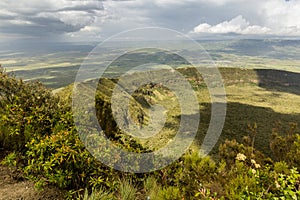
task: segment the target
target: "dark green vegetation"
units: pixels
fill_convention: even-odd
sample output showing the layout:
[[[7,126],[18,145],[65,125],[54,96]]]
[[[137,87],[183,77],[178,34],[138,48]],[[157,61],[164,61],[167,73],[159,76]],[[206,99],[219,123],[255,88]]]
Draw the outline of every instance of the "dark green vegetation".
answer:
[[[149,196],[152,199],[296,199],[300,197],[299,189],[300,183],[300,153],[299,149],[300,139],[299,130],[295,123],[300,121],[299,108],[298,83],[294,83],[297,78],[280,79],[281,75],[295,77],[299,74],[276,71],[261,72],[253,70],[221,69],[228,96],[228,111],[224,129],[218,143],[210,157],[201,158],[197,152],[206,131],[210,116],[210,99],[205,85],[192,69],[178,69],[188,79],[197,93],[201,112],[201,119],[199,131],[195,143],[191,149],[177,161],[164,169],[149,174],[136,174],[124,173],[110,169],[99,162],[87,151],[79,138],[73,123],[71,109],[71,96],[72,86],[67,87],[57,95],[53,94],[39,83],[31,83],[20,80],[8,75],[1,68],[0,75],[0,120],[0,146],[2,154],[8,154],[2,163],[23,171],[25,177],[34,180],[38,189],[52,185],[64,189],[68,198],[93,199],[145,199]],[[174,97],[173,93],[160,85],[146,85],[134,93],[131,105],[131,117],[138,123],[147,124],[147,105],[159,103],[169,108],[167,127],[152,140],[142,140],[138,141],[121,133],[111,115],[110,98],[116,79],[101,79],[96,98],[97,117],[111,141],[131,151],[140,152],[151,151],[158,148],[173,137],[178,121],[178,103],[170,104]],[[268,79],[268,73],[280,74],[277,79]],[[144,115],[143,120],[138,120],[140,115]],[[288,86],[285,81],[293,82]],[[121,159],[116,155],[116,159]]]

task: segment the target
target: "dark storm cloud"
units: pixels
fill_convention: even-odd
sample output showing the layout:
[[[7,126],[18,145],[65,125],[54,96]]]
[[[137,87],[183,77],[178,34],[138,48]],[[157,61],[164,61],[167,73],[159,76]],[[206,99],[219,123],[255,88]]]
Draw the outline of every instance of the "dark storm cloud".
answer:
[[[13,34],[20,34],[30,36],[48,36],[52,34],[59,34],[71,32],[76,32],[88,25],[94,22],[96,13],[103,10],[102,2],[98,1],[55,1],[51,0],[45,1],[36,1],[32,0],[27,1],[23,0],[14,3],[5,0],[0,3],[1,8],[0,11],[0,33]]]
[[[80,28],[69,25],[65,24],[62,22],[53,20],[51,23],[51,20],[47,20],[47,23],[49,23],[49,26],[45,27],[46,26],[32,25],[27,25],[25,26],[23,25],[7,26],[3,28],[0,28],[0,31],[3,33],[11,34],[15,34],[19,33],[25,36],[37,37],[48,36],[53,34],[78,31],[79,29]]]

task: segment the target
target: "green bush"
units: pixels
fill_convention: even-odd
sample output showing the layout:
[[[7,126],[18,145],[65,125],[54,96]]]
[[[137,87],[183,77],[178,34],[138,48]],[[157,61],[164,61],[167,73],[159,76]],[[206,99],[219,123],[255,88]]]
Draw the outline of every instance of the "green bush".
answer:
[[[2,67],[0,70],[0,143],[0,147],[7,149],[5,150],[24,151],[25,144],[35,135],[44,135],[51,134],[52,130],[60,116],[59,99],[53,96],[50,90],[45,89],[43,85],[40,83],[25,82],[7,74]]]
[[[159,199],[164,200],[181,200],[182,198],[182,194],[181,196],[180,189],[178,187],[170,186],[168,187],[161,189],[163,190],[158,191],[158,193]]]
[[[135,200],[137,195],[138,190],[134,184],[133,184],[131,180],[126,180],[124,179],[119,181],[118,190],[117,190],[118,192],[117,197],[118,195],[118,199],[123,200]]]
[[[104,191],[106,190],[101,188],[99,189],[92,189],[92,191],[89,195],[88,189],[85,189],[84,194],[80,195],[75,199],[80,200],[114,200],[116,199],[113,194],[106,191]]]
[[[85,148],[75,131],[61,131],[50,136],[46,136],[38,138],[34,138],[25,146],[29,149],[26,153],[26,158],[28,161],[27,165],[24,170],[27,176],[36,180],[38,185],[49,184],[57,185],[60,188],[77,189],[88,187],[93,183],[95,186],[95,179],[99,185],[104,186],[107,180],[113,180],[114,173],[111,169],[101,165],[90,154]]]
[[[276,181],[276,188],[278,189],[277,193],[279,195],[274,198],[275,199],[291,199],[296,200],[300,198],[300,176],[299,172],[295,169],[291,169],[289,174],[279,174],[275,181]]]
[[[145,200],[148,197],[150,197],[151,200],[157,200],[159,198],[158,195],[158,191],[161,190],[161,186],[158,184],[157,179],[153,176],[151,176],[147,178],[144,182],[143,186],[145,194]]]
[[[262,188],[261,188],[258,180],[259,176],[259,171],[255,169],[251,168],[250,168],[242,163],[244,162],[237,161],[230,171],[229,172],[227,176],[227,183],[225,186],[226,196],[230,199],[238,199],[243,196],[252,198],[256,196],[256,194],[260,193]]]
[[[211,157],[201,157],[197,152],[194,152],[187,154],[182,158],[181,165],[178,166],[178,170],[175,175],[176,181],[177,181],[176,185],[180,188],[183,193],[185,197],[191,198],[195,196],[195,195],[202,187],[202,185],[209,184],[209,183],[214,181],[216,175],[217,169],[216,164],[209,158]]]
[[[289,166],[290,167],[295,167],[300,170],[300,135],[295,132],[297,128],[297,124],[291,123],[290,128],[287,132],[283,134],[280,125],[273,129],[273,131],[270,146],[273,154],[276,161],[282,161],[286,162]]]

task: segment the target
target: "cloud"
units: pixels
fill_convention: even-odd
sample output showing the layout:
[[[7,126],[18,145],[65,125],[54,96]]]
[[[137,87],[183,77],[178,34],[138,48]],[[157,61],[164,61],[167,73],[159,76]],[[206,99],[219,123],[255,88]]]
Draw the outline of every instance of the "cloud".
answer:
[[[232,33],[248,35],[248,34],[255,35],[266,35],[289,36],[300,36],[300,1],[298,0],[282,1],[284,0],[269,0],[258,2],[255,0],[250,3],[255,5],[254,9],[253,7],[249,7],[249,10],[253,10],[252,15],[249,15],[245,18],[244,14],[247,12],[241,10],[240,12],[243,13],[235,17],[227,19],[217,23],[211,23],[207,22],[201,23],[192,29],[191,33],[195,34],[200,33],[224,34],[228,33]],[[251,24],[248,20],[252,20]]]
[[[265,20],[265,24],[268,26],[272,27],[273,32],[279,35],[292,35],[300,36],[300,1],[298,0],[283,1],[277,0],[267,0],[264,5],[262,9],[262,15],[261,17]]]
[[[210,1],[198,0],[185,0],[181,1],[163,0],[139,0],[117,1],[81,1],[59,0],[47,0],[43,1],[35,0],[19,0],[18,2],[7,0],[2,0],[0,3],[0,33],[9,34],[17,34],[36,37],[48,37],[56,35],[63,35],[79,38],[82,33],[82,38],[86,38],[88,33],[93,37],[100,34],[104,37],[108,37],[119,32],[130,29],[153,26],[159,26],[174,29],[186,33],[195,27],[200,19],[206,20],[210,23],[214,23],[228,17],[228,15],[237,15],[241,9],[244,0],[214,0]],[[92,32],[84,30],[86,26],[91,27],[95,27]],[[235,3],[235,5],[231,5],[230,9],[226,5],[231,3]],[[252,15],[247,10],[248,15]]]
[[[248,2],[245,0],[208,0],[210,1],[204,0],[186,0],[182,1],[166,0],[154,0],[155,4],[162,6],[179,5],[185,5],[197,3],[198,4],[202,4],[217,6],[221,6],[225,5],[229,3],[241,3]]]
[[[268,28],[256,25],[250,25],[250,22],[245,19],[242,15],[238,15],[238,16],[234,18],[229,21],[225,21],[216,25],[212,25],[205,23],[203,23],[194,28],[195,29],[191,32],[194,33],[205,33],[224,34],[228,33],[245,34],[267,34],[272,30]]]
[[[33,0],[19,0],[18,2],[6,0],[2,0],[0,3],[0,33],[9,34],[14,34],[18,33],[25,36],[36,37],[41,37],[79,31],[83,28],[93,23],[98,12],[103,10],[102,2],[98,1],[80,1],[58,0],[47,0],[43,1]]]
[[[63,39],[94,39],[100,36],[104,39],[125,30],[144,27],[155,26],[168,28],[177,30],[186,34],[191,33],[195,36],[202,33],[209,34],[226,34],[233,33],[247,35],[267,35],[300,36],[300,0],[267,0],[263,1],[259,0],[248,1],[244,0],[183,0],[179,1],[171,0],[73,0],[20,0],[16,1],[8,0],[0,0],[0,38],[14,37],[38,37],[49,39],[52,37],[63,37]]]

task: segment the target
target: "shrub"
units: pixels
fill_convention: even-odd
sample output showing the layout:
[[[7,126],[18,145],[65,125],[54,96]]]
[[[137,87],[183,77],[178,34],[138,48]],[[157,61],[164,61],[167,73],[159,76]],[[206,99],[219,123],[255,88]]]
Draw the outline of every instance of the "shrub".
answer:
[[[260,189],[259,185],[257,182],[258,171],[249,167],[245,166],[243,162],[237,161],[230,171],[227,177],[227,183],[225,186],[226,194],[229,199],[238,199],[242,196],[246,195],[248,197],[254,196],[258,193],[261,192]]]
[[[153,176],[148,177],[146,180],[145,180],[143,185],[145,194],[146,194],[146,198],[148,197],[153,200],[154,200],[158,199],[158,191],[161,190],[161,186],[157,183],[157,179]]]
[[[222,144],[220,145],[219,150],[219,158],[220,160],[224,160],[226,162],[226,166],[229,167],[233,165],[234,165],[235,161],[238,154],[242,154],[246,156],[248,159],[247,161],[248,165],[251,165],[251,159],[253,159],[260,164],[261,164],[265,161],[264,156],[261,152],[257,151],[254,147],[238,143],[236,140],[227,140]]]
[[[290,174],[279,174],[276,181],[276,186],[278,190],[278,197],[277,195],[276,198],[273,199],[295,199],[295,200],[300,198],[300,176],[299,172],[295,169],[291,169],[290,172]]]
[[[77,198],[77,200],[112,200],[116,199],[113,194],[106,191],[104,191],[106,190],[101,188],[99,189],[95,189],[93,188],[91,193],[89,195],[88,189],[85,189],[85,190],[83,195],[79,195]]]
[[[175,176],[177,183],[174,185],[177,185],[183,193],[184,197],[190,198],[194,197],[197,192],[203,187],[201,186],[211,182],[214,181],[216,175],[217,169],[216,164],[209,158],[211,157],[201,157],[197,152],[193,152],[183,156],[182,160],[175,175]]]
[[[300,135],[296,133],[297,125],[298,124],[290,123],[290,128],[286,134],[280,135],[281,130],[279,126],[273,129],[272,137],[270,142],[270,146],[273,154],[276,161],[284,161],[291,167],[295,167],[300,168]]]
[[[119,181],[118,192],[118,199],[123,200],[135,200],[137,195],[137,189],[133,184],[131,180],[124,180],[124,179]]]
[[[46,136],[38,138],[34,138],[25,146],[29,149],[26,153],[26,157],[28,161],[24,171],[29,177],[37,181],[37,185],[50,184],[54,184],[61,188],[76,189],[84,188],[90,186],[90,182],[97,177],[98,182],[101,182],[102,186],[105,186],[105,181],[108,179],[113,180],[114,175],[112,170],[99,164],[90,154],[85,148],[75,131],[61,131],[50,136]]]
[[[7,150],[20,151],[24,151],[25,144],[35,135],[45,135],[50,134],[60,116],[59,110],[59,99],[53,96],[50,90],[45,89],[42,84],[38,82],[34,83],[24,81],[16,78],[5,73],[4,69],[0,67],[0,122],[1,120],[0,129],[0,146],[4,147]]]
[[[182,198],[182,194],[181,196],[180,189],[178,187],[170,186],[168,187],[161,189],[163,190],[158,191],[158,193],[159,199],[166,200],[181,200]]]

